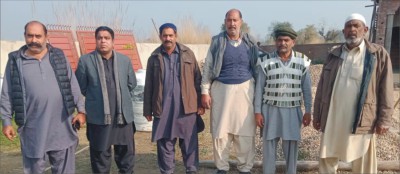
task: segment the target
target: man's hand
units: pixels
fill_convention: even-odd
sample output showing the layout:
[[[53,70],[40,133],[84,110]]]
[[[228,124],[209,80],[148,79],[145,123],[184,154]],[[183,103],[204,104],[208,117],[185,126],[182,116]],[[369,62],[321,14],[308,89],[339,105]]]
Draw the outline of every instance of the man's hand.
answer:
[[[311,121],[311,114],[309,113],[305,113],[303,116],[302,122],[305,127],[309,125]]]
[[[316,122],[313,121],[313,126],[315,130],[320,131],[321,129],[320,123]]]
[[[261,129],[264,125],[264,119],[262,114],[260,113],[255,113],[255,118],[257,126],[259,126]]]
[[[84,125],[86,122],[86,115],[83,113],[78,113],[72,120],[72,124],[76,124],[77,121],[80,125],[80,126],[84,126]]]
[[[152,116],[151,115],[149,116],[145,116],[145,118],[146,118],[148,122],[152,121]]]
[[[201,97],[202,106],[206,109],[210,109],[211,107],[211,99],[210,95],[206,94],[202,94]]]
[[[379,135],[385,134],[389,129],[389,126],[384,126],[380,125],[379,127],[379,124],[376,128],[375,132]]]
[[[11,125],[7,126],[4,126],[2,130],[2,131],[5,136],[5,137],[11,141],[14,141],[12,140],[16,137],[16,133],[14,129]]]
[[[199,115],[203,115],[205,113],[205,109],[203,107],[199,107],[197,110],[197,114]]]

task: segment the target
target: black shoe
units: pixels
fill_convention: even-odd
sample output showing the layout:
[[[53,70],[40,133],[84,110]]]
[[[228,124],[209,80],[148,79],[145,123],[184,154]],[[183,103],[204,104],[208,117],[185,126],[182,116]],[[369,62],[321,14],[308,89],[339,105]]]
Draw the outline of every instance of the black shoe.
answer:
[[[239,174],[251,174],[251,172],[239,172]]]
[[[195,171],[190,171],[186,172],[186,174],[197,174],[197,172]]]
[[[227,171],[223,170],[217,170],[216,174],[227,174]]]

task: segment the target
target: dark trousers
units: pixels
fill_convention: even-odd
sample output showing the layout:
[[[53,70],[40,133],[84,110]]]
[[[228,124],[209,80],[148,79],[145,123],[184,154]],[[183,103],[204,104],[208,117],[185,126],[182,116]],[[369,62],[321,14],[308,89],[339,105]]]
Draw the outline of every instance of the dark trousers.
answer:
[[[30,158],[24,155],[23,151],[22,150],[23,158],[23,169],[25,174],[30,174],[45,173],[46,163],[47,159],[50,163],[51,167],[51,172],[54,174],[71,173],[75,173],[75,156],[76,144],[72,145],[66,149],[54,151],[49,151],[44,154],[43,158]]]
[[[157,141],[157,151],[158,163],[160,170],[161,174],[170,174],[174,173],[175,165],[175,146],[177,138],[171,140],[163,138]],[[198,144],[198,140],[197,133],[194,133],[191,138],[187,140],[183,139],[179,139],[179,147],[180,147],[186,172],[197,171],[199,163]]]
[[[130,148],[129,149],[127,145],[114,145],[114,159],[119,170],[119,173],[125,173],[129,174],[133,173],[134,162],[135,148]],[[90,149],[90,155],[92,171],[94,173],[105,173],[109,174],[110,173],[111,163],[111,147],[104,151],[97,151],[91,148]]]

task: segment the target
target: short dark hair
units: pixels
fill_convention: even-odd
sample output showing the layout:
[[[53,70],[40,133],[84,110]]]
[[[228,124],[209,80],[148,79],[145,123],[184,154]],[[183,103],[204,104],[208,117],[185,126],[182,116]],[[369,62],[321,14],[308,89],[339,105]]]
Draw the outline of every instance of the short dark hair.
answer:
[[[24,28],[24,36],[26,33],[27,27],[31,24],[35,24],[33,23],[40,24],[41,25],[44,31],[45,35],[47,35],[47,30],[46,26],[42,23],[38,21],[31,21],[27,23]]]
[[[95,31],[95,37],[97,40],[98,33],[101,31],[106,31],[110,33],[111,34],[111,38],[114,39],[114,31],[109,27],[105,26],[102,26],[98,27]]]
[[[225,20],[227,18],[228,14],[234,11],[237,11],[239,14],[241,20],[242,18],[242,14],[240,10],[236,9],[232,9],[228,11],[225,16]]]
[[[165,23],[159,27],[159,35],[161,36],[164,29],[169,28],[173,29],[175,34],[177,33],[177,27],[172,23]]]

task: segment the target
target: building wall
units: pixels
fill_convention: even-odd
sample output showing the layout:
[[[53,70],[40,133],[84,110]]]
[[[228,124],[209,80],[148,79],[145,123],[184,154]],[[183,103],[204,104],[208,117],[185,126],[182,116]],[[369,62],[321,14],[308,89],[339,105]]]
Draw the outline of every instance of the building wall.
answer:
[[[400,7],[400,0],[379,0],[379,6],[377,11],[378,17],[377,24],[376,43],[381,44],[379,45],[384,45],[385,41],[386,28],[387,18],[387,14],[395,14],[398,10]],[[395,22],[397,20],[394,20],[394,25],[395,24],[399,24],[399,22]]]
[[[392,37],[388,39],[391,39],[390,50],[390,54],[393,66],[393,68],[396,72],[400,71],[400,49],[399,51],[400,43],[399,33],[400,31],[400,0],[379,0],[379,6],[377,12],[378,17],[377,21],[376,42],[377,43],[384,46],[386,37],[388,14],[392,14],[394,15],[393,20]]]
[[[335,46],[341,45],[337,43],[328,43],[326,44],[309,44],[299,45],[295,45],[293,49],[299,52],[303,53],[312,60],[312,64],[320,64],[324,62],[328,55],[331,49]],[[265,46],[261,46],[261,49],[267,52],[271,52],[276,50],[276,49],[275,45],[263,45]]]
[[[25,41],[0,41],[1,49],[0,54],[1,52],[0,67],[0,77],[3,77],[6,65],[8,58],[8,54],[13,51],[17,50],[24,45],[25,45]],[[137,43],[137,46],[142,66],[145,69],[147,65],[147,60],[151,54],[160,44],[148,43]],[[185,46],[188,46],[194,53],[198,62],[202,62],[205,58],[206,57],[209,46],[208,44],[188,44]],[[75,41],[76,47],[78,50],[79,48],[79,43]],[[78,51],[78,55],[80,56],[80,51]]]

